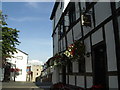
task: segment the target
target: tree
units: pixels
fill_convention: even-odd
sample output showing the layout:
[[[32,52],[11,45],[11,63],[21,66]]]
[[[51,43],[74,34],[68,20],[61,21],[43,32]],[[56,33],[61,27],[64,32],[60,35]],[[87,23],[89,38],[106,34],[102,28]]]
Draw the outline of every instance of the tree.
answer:
[[[6,58],[8,58],[12,57],[12,56],[16,51],[17,53],[16,49],[16,45],[19,45],[20,42],[18,40],[19,36],[18,38],[18,32],[20,32],[16,29],[10,28],[7,26],[7,24],[5,20],[7,19],[7,15],[2,15],[2,11],[0,11],[0,30],[1,28],[0,33],[0,59],[2,60],[2,64],[3,66],[5,71],[4,72],[4,77],[3,81],[7,81],[11,78],[9,78],[10,74],[9,68],[10,70],[10,64],[6,62]]]
[[[2,40],[0,40],[0,43],[2,43],[2,51],[1,49],[2,53],[2,59],[4,60],[9,57],[12,57],[12,54],[14,54],[14,52],[18,52],[16,50],[16,45],[20,45],[18,44],[20,43],[18,39],[19,37],[18,36],[18,32],[20,32],[16,29],[10,28],[7,26],[7,24],[5,20],[7,19],[7,15],[2,15],[2,12],[0,12],[0,17],[2,24],[1,28],[2,26],[2,32],[0,29],[0,31],[2,34]]]

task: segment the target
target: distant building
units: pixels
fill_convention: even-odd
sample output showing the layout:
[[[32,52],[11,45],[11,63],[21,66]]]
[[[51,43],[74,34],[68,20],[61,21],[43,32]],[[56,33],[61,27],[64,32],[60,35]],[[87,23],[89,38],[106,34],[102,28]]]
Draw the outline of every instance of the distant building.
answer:
[[[30,61],[28,61],[27,69],[30,69],[28,70],[27,71],[27,81],[30,81],[35,82],[36,78],[37,77],[41,75],[42,68],[42,64],[41,66],[42,62],[41,64],[40,61],[34,60]]]
[[[10,80],[13,81],[26,81],[26,70],[28,58],[28,54],[27,54],[24,52],[18,49],[17,48],[17,53],[14,53],[12,58],[7,58],[7,61],[10,65]]]

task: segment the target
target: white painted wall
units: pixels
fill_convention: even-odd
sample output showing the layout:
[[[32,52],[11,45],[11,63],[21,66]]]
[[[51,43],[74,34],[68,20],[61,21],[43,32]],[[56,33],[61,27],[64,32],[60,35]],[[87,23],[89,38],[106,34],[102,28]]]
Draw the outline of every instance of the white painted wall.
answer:
[[[63,50],[66,50],[66,46],[65,37],[63,39]]]
[[[76,17],[76,21],[79,17],[80,19],[80,11],[78,2],[75,2],[75,7]]]
[[[62,82],[62,75],[59,76],[60,82]]]
[[[92,34],[92,45],[94,45],[98,43],[103,40],[103,36],[102,29],[101,27],[100,29]]]
[[[74,40],[77,40],[81,38],[82,36],[81,30],[80,26],[81,28],[80,23],[79,21],[73,28],[74,38]]]
[[[77,86],[84,88],[85,86],[84,76],[77,76]]]
[[[15,79],[15,81],[26,81],[26,69],[27,65],[28,55],[23,53],[24,52],[22,52],[18,50],[16,51],[19,53],[14,53],[14,55],[12,55],[16,58],[12,58],[8,59],[11,60],[9,62],[16,65],[16,68],[22,69],[22,74],[17,75]],[[12,72],[11,75],[13,74]]]
[[[118,9],[120,6],[120,1],[118,2],[116,2],[116,8]]]
[[[116,63],[117,65],[116,60],[116,56],[115,47],[114,36],[113,32],[114,34],[113,29],[112,21],[111,21],[105,25],[106,41],[107,47],[106,46],[107,51],[107,55],[108,65],[108,71],[117,71],[117,68]]]
[[[85,57],[85,60],[86,72],[92,72],[92,66],[91,55],[89,56],[91,57]]]
[[[118,77],[116,76],[109,76],[109,88],[114,88],[112,89],[118,90]]]
[[[54,71],[52,75],[52,83],[54,84],[59,82],[60,80],[59,72],[59,68],[56,66],[55,65]]]
[[[92,72],[92,67],[91,54],[91,49],[90,45],[91,47],[90,42],[90,37],[89,37],[84,40],[85,47],[85,51],[86,49],[85,53],[90,53],[90,57],[85,56],[85,60],[86,72]]]
[[[85,47],[85,51],[86,49],[85,53],[90,52],[91,52],[91,48],[90,41],[90,37],[89,37],[85,39],[84,41]]]
[[[53,37],[54,41],[54,45],[53,43],[54,47],[54,56],[57,52],[58,54],[58,28],[57,28]]]
[[[73,65],[73,70],[72,71],[76,73],[78,73],[78,63],[79,62],[75,61],[71,64]]]
[[[86,79],[87,88],[88,88],[92,87],[93,83],[93,78],[91,76],[87,76]]]
[[[75,85],[75,76],[69,75],[69,84],[71,85]]]
[[[68,46],[73,43],[72,32],[72,30],[70,30],[67,34],[67,40]]]
[[[95,4],[94,8],[95,6],[95,17],[96,27],[98,25],[111,15],[111,12],[110,3],[106,2],[97,2],[99,3]]]
[[[64,6],[63,5],[65,4],[62,4],[62,9],[61,6],[61,2],[60,2],[57,8],[55,15],[55,26],[56,26],[62,14]],[[63,2],[62,1],[62,3],[63,3]]]

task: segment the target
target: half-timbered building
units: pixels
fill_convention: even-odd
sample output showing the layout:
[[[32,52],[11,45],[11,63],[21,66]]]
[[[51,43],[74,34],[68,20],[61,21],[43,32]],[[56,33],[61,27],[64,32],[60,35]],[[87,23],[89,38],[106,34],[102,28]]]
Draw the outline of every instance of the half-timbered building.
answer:
[[[52,20],[53,24],[53,31],[52,35],[53,41],[53,58],[49,59],[47,63],[49,62],[50,63],[49,68],[54,68],[51,73],[52,75],[52,82],[55,83],[61,82],[85,88],[89,88],[93,86],[94,85],[102,85],[109,88],[115,88],[120,89],[120,2],[81,2],[78,0],[79,2],[72,2],[69,0],[64,0],[64,2],[60,1],[61,2],[55,2],[55,3],[50,19]],[[56,65],[56,63],[51,64],[52,61],[60,57],[55,57],[59,54],[59,55],[63,55],[67,56],[61,59],[64,63],[60,65]],[[76,42],[80,42],[77,46]]]

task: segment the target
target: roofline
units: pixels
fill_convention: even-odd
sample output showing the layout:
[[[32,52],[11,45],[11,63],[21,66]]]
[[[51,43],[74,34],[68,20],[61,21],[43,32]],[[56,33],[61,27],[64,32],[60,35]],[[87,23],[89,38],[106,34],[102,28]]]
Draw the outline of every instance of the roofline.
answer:
[[[17,50],[18,50],[23,53],[27,55],[28,55],[28,54],[24,52],[17,48]]]
[[[55,13],[59,4],[59,2],[55,2],[52,12],[51,17],[50,15],[50,20],[52,20],[55,15]],[[56,1],[57,1],[58,0],[56,0]]]

